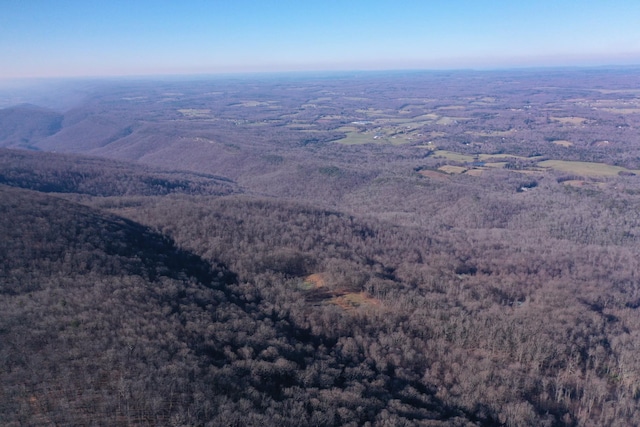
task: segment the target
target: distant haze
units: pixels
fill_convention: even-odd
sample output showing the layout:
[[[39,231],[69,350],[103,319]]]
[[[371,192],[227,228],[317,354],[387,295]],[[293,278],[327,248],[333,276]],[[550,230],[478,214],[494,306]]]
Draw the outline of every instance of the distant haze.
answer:
[[[542,66],[623,65],[640,63],[640,3],[636,0],[542,0],[525,2],[500,0],[341,1],[329,0],[290,1],[255,0],[213,1],[76,1],[30,1],[5,1],[0,8],[0,78],[144,75],[321,70],[496,68]]]

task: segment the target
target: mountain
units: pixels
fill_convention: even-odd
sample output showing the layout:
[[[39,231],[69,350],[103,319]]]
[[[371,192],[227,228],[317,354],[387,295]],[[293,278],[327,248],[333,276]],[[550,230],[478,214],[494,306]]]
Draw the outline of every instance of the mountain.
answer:
[[[299,323],[290,307],[291,297],[268,301],[257,292],[240,285],[232,272],[176,247],[170,239],[136,223],[76,203],[24,189],[0,186],[0,233],[3,237],[0,249],[2,284],[0,291],[0,357],[4,368],[0,373],[1,392],[0,419],[4,425],[37,424],[165,425],[169,424],[194,425],[262,425],[272,423],[330,425],[371,420],[417,419],[459,423],[468,417],[463,410],[441,402],[431,391],[415,381],[397,383],[382,366],[378,367],[362,355],[336,354],[342,346],[332,335]],[[395,397],[405,401],[390,415],[385,409],[387,400]],[[423,392],[418,400],[404,395],[417,387]]]
[[[25,424],[83,424],[95,420],[108,424],[118,424],[167,420],[175,412],[170,409],[187,390],[165,382],[168,370],[185,377],[196,375],[197,357],[188,346],[189,332],[184,329],[185,316],[207,316],[204,299],[209,307],[221,307],[229,305],[221,289],[233,276],[179,250],[168,240],[137,224],[69,202],[30,191],[0,186],[0,228],[3,238],[0,254],[2,265],[1,311],[2,397],[1,421],[4,425]]]

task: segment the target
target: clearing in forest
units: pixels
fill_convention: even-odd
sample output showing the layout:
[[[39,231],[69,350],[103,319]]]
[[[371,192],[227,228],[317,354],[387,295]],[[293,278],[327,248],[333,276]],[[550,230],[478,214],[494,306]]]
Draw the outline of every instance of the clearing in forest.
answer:
[[[640,171],[634,170],[630,170],[620,166],[613,166],[602,163],[556,160],[546,160],[538,163],[538,166],[549,169],[586,176],[597,177],[617,176],[621,172],[638,174]]]
[[[551,120],[559,122],[563,124],[567,124],[576,125],[584,124],[588,119],[580,117],[576,117],[570,116],[572,117],[550,117]]]
[[[360,307],[373,307],[380,306],[381,302],[379,300],[372,297],[363,292],[359,292],[357,293],[347,293],[333,297],[329,302],[337,306],[342,308],[346,311],[353,310]]]
[[[440,157],[450,161],[467,162],[472,162],[475,160],[475,156],[463,154],[445,150],[437,150],[433,152],[433,157]]]
[[[326,281],[325,277],[323,273],[313,273],[305,278],[302,286],[307,289],[314,289],[326,286]]]
[[[318,303],[324,301],[342,308],[348,311],[364,306],[380,306],[380,301],[370,296],[364,292],[349,292],[344,289],[329,289],[326,285],[326,279],[324,273],[315,273],[306,277],[299,286],[301,290],[309,291],[309,296],[308,300]]]

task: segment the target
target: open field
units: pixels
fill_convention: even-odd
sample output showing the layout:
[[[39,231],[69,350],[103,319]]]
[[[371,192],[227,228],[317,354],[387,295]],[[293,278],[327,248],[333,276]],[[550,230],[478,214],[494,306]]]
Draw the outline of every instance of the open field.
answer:
[[[538,166],[563,172],[572,173],[579,175],[594,177],[606,177],[617,176],[620,172],[624,172],[638,174],[640,171],[636,170],[630,170],[623,167],[609,165],[602,163],[572,161],[556,160],[546,160],[538,163]]]
[[[588,119],[581,117],[550,117],[551,120],[565,124],[577,125],[584,124]]]
[[[435,150],[432,155],[436,158],[443,158],[447,160],[459,162],[471,162],[475,160],[475,156],[467,155],[454,152],[446,150]]]

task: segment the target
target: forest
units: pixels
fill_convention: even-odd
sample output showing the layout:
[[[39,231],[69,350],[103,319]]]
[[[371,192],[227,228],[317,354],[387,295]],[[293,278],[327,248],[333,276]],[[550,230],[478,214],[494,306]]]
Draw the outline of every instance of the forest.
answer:
[[[409,72],[266,75],[165,80],[52,82],[50,88],[0,90],[0,425],[43,425],[194,426],[632,426],[640,419],[640,76],[634,68],[495,71]]]

